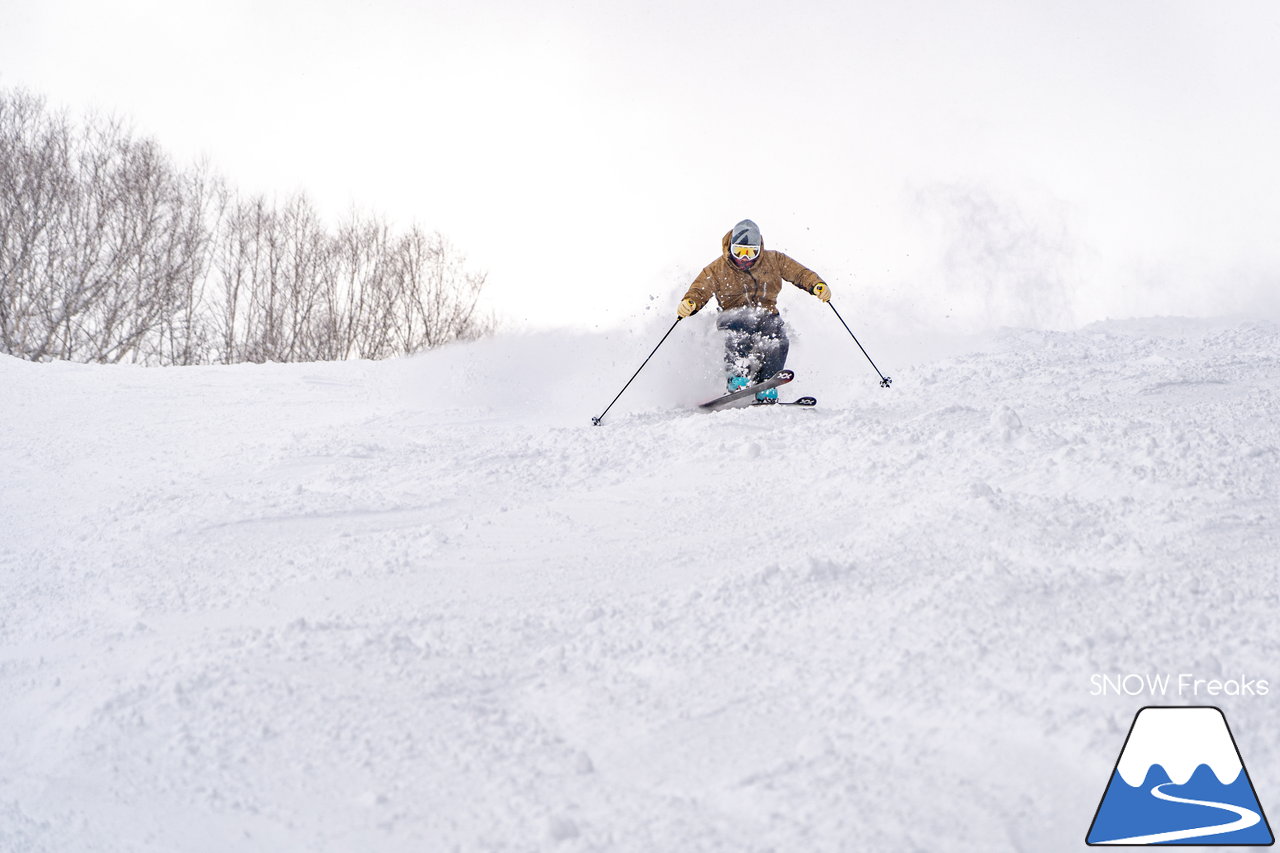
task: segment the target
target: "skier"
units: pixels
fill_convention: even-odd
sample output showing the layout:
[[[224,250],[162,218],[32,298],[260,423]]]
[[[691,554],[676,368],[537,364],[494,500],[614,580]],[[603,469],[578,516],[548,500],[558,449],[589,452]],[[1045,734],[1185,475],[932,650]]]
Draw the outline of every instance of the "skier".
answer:
[[[705,267],[687,291],[677,310],[678,317],[686,318],[698,312],[714,295],[720,308],[716,327],[726,333],[725,363],[729,393],[770,377],[784,368],[790,345],[776,301],[784,279],[827,303],[831,298],[830,289],[817,274],[781,252],[764,249],[759,229],[752,220],[741,220],[722,239],[722,255]],[[759,402],[777,403],[777,388],[756,393]]]

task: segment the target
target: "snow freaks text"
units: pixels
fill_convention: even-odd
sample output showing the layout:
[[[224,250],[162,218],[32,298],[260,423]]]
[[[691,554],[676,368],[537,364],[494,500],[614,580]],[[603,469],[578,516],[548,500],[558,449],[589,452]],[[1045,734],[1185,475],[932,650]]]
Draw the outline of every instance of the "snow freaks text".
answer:
[[[1158,675],[1131,673],[1102,674],[1096,673],[1090,677],[1091,696],[1121,695],[1130,697],[1139,695],[1189,697],[1248,696],[1268,696],[1270,688],[1267,680],[1242,676],[1238,678],[1200,678],[1188,673]]]

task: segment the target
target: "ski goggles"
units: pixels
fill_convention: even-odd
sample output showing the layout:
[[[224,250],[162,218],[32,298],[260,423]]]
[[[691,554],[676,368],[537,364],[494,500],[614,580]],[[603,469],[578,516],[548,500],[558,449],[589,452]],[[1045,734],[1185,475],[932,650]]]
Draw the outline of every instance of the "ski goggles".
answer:
[[[761,247],[742,244],[735,244],[730,247],[731,256],[735,259],[742,260],[754,260],[759,256]]]

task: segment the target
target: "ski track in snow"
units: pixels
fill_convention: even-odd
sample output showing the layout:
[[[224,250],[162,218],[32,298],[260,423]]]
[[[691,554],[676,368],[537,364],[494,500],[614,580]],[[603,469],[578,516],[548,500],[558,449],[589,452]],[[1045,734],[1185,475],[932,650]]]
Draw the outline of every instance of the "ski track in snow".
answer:
[[[1280,649],[1275,561],[1280,482],[1280,329],[1260,322],[1169,320],[1111,322],[1072,332],[1000,331],[948,356],[908,361],[912,340],[865,341],[895,384],[886,392],[849,341],[796,337],[794,394],[815,394],[820,407],[697,413],[687,407],[715,393],[715,380],[687,366],[714,345],[692,330],[660,355],[597,428],[590,425],[652,343],[620,334],[495,339],[392,362],[156,369],[0,362],[0,851],[702,850],[1077,851],[1140,699],[1090,696],[1092,672],[1192,672],[1204,677],[1273,676]],[[1261,796],[1280,789],[1272,698],[1199,699],[1226,708]]]

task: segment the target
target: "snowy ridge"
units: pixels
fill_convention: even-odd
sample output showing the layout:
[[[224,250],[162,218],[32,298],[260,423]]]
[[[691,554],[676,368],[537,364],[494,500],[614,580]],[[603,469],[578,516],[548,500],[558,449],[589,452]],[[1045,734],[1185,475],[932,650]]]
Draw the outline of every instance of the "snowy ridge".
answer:
[[[1200,765],[1208,766],[1222,785],[1229,785],[1235,782],[1243,767],[1222,713],[1216,708],[1146,708],[1138,716],[1116,769],[1128,785],[1136,787],[1145,781],[1149,770],[1154,766],[1161,766],[1175,785],[1185,785]]]
[[[682,326],[600,428],[589,424],[664,332],[498,338],[394,362],[152,370],[0,361],[0,851],[114,851],[731,850],[1075,851],[1134,710],[1132,698],[1089,696],[1092,672],[1271,673],[1276,658],[1274,521],[1280,508],[1280,331],[1265,323],[1177,320],[1107,323],[1073,332],[1005,330],[944,352],[922,352],[922,336],[861,338],[896,384],[886,392],[839,328],[795,323],[796,392],[820,397],[818,410],[690,411],[716,387],[709,323]],[[1259,791],[1280,790],[1280,743],[1268,700],[1237,700],[1227,709]]]

